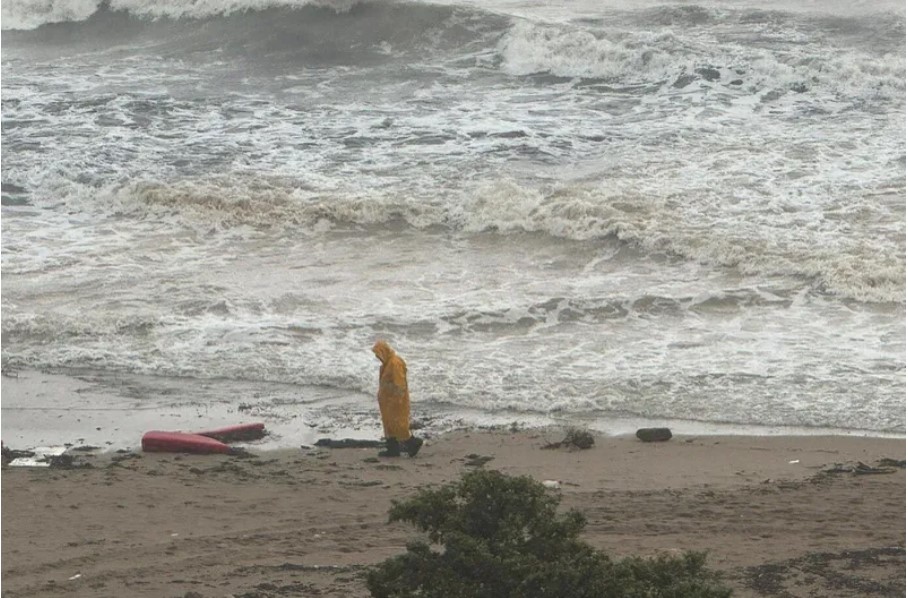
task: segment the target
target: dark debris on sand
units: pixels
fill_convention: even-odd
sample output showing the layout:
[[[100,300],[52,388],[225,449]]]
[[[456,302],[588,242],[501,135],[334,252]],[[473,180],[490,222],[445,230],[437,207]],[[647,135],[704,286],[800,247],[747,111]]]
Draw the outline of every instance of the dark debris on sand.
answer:
[[[4,445],[0,450],[0,454],[2,454],[2,462],[4,466],[11,461],[18,458],[27,458],[34,457],[35,453],[31,451],[10,449]]]
[[[880,474],[888,474],[896,471],[893,467],[905,468],[905,460],[899,461],[891,459],[881,459],[876,466],[870,466],[860,461],[853,463],[836,463],[820,471],[819,475],[826,476],[840,474],[867,475]]]
[[[382,441],[373,440],[347,439],[343,439],[337,440],[328,438],[324,438],[318,440],[314,445],[318,447],[335,449],[350,448],[384,448],[386,443]]]
[[[464,465],[468,467],[475,467],[479,468],[484,467],[485,464],[495,459],[491,456],[485,456],[479,455],[475,453],[470,453],[464,460]]]
[[[594,444],[594,439],[592,434],[588,431],[571,428],[567,432],[565,437],[562,441],[546,444],[541,448],[547,450],[562,448],[577,449],[590,449]]]
[[[46,463],[52,468],[63,469],[69,469],[90,468],[94,467],[91,463],[83,460],[77,456],[69,453],[65,453],[58,455],[49,455],[37,460]],[[31,458],[35,457],[36,453],[32,451],[11,449],[3,445],[2,450],[2,463],[4,466],[8,464],[12,461],[19,458]]]
[[[905,571],[905,546],[897,546],[856,550],[849,550],[837,553],[811,553],[801,557],[776,563],[771,563],[745,569],[743,573],[743,583],[759,595],[789,598],[801,595],[797,588],[810,587],[823,587],[823,595],[829,598],[860,596],[870,598],[904,598],[906,589],[904,575],[890,573],[894,571]],[[888,576],[881,573],[890,572]]]

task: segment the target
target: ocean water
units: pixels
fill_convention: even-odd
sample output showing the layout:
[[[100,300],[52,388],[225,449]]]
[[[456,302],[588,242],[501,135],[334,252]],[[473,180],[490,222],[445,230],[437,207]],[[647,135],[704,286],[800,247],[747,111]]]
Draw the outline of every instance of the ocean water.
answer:
[[[78,0],[4,0],[2,10],[2,354],[6,367],[90,373],[97,381],[133,379],[136,399],[150,407],[175,401],[254,405],[277,418],[285,412],[328,428],[339,421],[374,421],[378,363],[369,349],[377,338],[387,338],[408,363],[415,416],[428,418],[469,414],[473,421],[680,421],[709,425],[778,426],[905,434],[905,3],[727,0],[690,2],[489,0],[484,2],[307,0]]]

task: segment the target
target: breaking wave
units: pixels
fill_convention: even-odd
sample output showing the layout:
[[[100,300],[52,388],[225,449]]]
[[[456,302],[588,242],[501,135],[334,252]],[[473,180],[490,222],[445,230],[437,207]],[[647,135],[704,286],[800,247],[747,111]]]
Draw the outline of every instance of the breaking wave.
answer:
[[[45,5],[23,2],[3,3],[4,49],[17,46],[48,53],[104,52],[113,49],[119,53],[189,59],[197,55],[207,62],[240,57],[261,61],[273,68],[277,65],[320,64],[371,64],[396,57],[420,57],[425,54],[455,52],[458,48],[491,47],[508,25],[508,18],[467,8],[388,1],[323,0],[220,2],[168,2],[112,0],[104,3],[85,1],[73,4],[62,0]]]
[[[768,205],[765,219],[754,213],[750,222],[742,223],[731,205],[727,213],[694,202],[679,204],[626,190],[580,185],[562,186],[551,190],[529,187],[508,179],[477,184],[465,190],[410,196],[372,191],[318,192],[278,179],[259,178],[249,181],[229,178],[170,183],[140,182],[101,190],[77,186],[66,201],[71,210],[94,211],[156,222],[170,219],[200,231],[223,230],[246,226],[277,231],[283,235],[315,235],[334,229],[402,224],[417,229],[441,228],[468,234],[536,233],[580,242],[614,238],[652,254],[668,254],[705,264],[733,268],[746,275],[791,276],[810,280],[817,291],[865,302],[903,302],[905,294],[905,263],[897,219],[871,237],[845,236],[834,228],[826,230],[793,229],[783,220],[773,220],[773,208]],[[855,197],[855,204],[838,210],[882,210],[880,197]],[[820,218],[827,210],[816,206]]]
[[[232,0],[228,1],[150,0],[52,0],[43,4],[17,0],[2,4],[2,23],[12,43],[115,45],[174,56],[213,52],[254,56],[271,61],[305,59],[307,63],[341,61],[366,63],[391,56],[420,56],[425,52],[456,52],[448,57],[515,76],[546,74],[558,77],[586,79],[625,86],[667,86],[670,90],[705,84],[746,94],[824,91],[860,98],[881,97],[903,101],[905,91],[904,16],[874,13],[859,19],[812,18],[776,11],[718,10],[695,6],[658,8],[627,13],[633,17],[553,23],[451,5],[375,0]],[[815,51],[813,38],[830,31],[837,34],[850,25],[854,38],[887,44],[881,54],[846,45],[834,53]],[[696,26],[733,27],[726,37],[700,34]],[[763,47],[762,39],[792,46],[783,53]],[[740,37],[754,37],[743,51]],[[198,28],[200,18],[207,26]]]
[[[237,14],[274,8],[299,8],[310,6],[331,8],[338,12],[345,11],[358,4],[360,0],[206,0],[199,1],[177,0],[54,0],[40,3],[27,0],[12,0],[2,4],[3,30],[28,30],[55,23],[81,22],[105,12],[123,12],[138,18],[197,19]]]
[[[618,80],[624,84],[683,83],[699,79],[733,81],[738,88],[759,87],[808,89],[814,87],[874,90],[887,95],[905,93],[905,57],[897,40],[904,40],[905,17],[884,13],[857,19],[816,18],[806,25],[804,17],[776,11],[722,11],[695,6],[652,9],[632,13],[647,26],[628,29],[617,22],[586,20],[570,23],[545,23],[464,7],[376,0],[233,0],[229,1],[149,0],[52,0],[44,4],[19,0],[2,3],[2,28],[13,31],[36,29],[48,24],[68,24],[72,30],[56,29],[34,39],[47,42],[81,42],[90,37],[116,37],[119,28],[133,35],[152,32],[167,39],[169,53],[219,48],[232,52],[266,52],[270,54],[307,50],[330,54],[384,43],[403,51],[453,43],[460,46],[480,40],[497,47],[497,57],[487,62],[512,75],[550,74],[555,76]],[[826,58],[797,50],[798,46],[810,47],[813,29],[839,31],[846,27],[848,22],[856,38],[890,41],[893,50],[883,56],[866,54],[847,47]],[[742,53],[739,36],[746,34],[795,45],[783,58],[753,42],[751,50]],[[718,22],[745,29],[727,37],[700,36],[695,26]],[[202,32],[194,22],[200,19],[212,20]],[[698,69],[709,69],[716,74],[698,76]]]
[[[618,30],[599,30],[562,24],[547,24],[519,21],[511,27],[500,43],[502,70],[511,75],[522,76],[544,73],[571,78],[601,79],[605,83],[628,85],[668,85],[678,90],[694,84],[708,84],[751,93],[774,90],[804,92],[815,89],[862,97],[904,98],[905,89],[905,55],[898,51],[882,56],[847,48],[829,55],[793,51],[784,54],[757,47],[743,53],[739,43],[717,43],[712,39],[700,39],[689,31],[665,28],[630,32]]]

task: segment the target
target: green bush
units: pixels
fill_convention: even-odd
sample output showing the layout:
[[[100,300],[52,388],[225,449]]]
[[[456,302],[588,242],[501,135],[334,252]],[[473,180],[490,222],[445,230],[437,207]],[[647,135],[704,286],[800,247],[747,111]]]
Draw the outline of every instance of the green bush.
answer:
[[[409,544],[405,553],[389,559],[368,571],[367,586],[373,598],[727,598],[732,592],[720,585],[716,575],[705,568],[705,554],[691,552],[678,557],[661,556],[654,559],[630,558],[616,561],[578,539],[586,520],[578,511],[556,512],[560,500],[530,477],[510,477],[495,471],[478,470],[465,474],[460,481],[418,492],[414,498],[392,504],[389,521],[408,521],[427,534],[431,543],[416,541]]]

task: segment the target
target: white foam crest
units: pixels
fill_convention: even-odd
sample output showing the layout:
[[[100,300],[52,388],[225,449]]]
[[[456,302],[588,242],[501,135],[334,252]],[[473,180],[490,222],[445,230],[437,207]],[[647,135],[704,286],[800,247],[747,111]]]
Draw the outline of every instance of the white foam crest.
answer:
[[[38,313],[32,312],[22,312],[12,309],[3,320],[2,328],[5,335],[44,339],[81,337],[99,339],[119,335],[127,336],[140,330],[149,328],[159,323],[159,319],[153,315],[122,317],[106,314],[100,316],[83,313],[49,312]]]
[[[65,172],[50,172],[41,164],[21,179],[31,191],[37,204],[52,207],[64,206],[79,219],[129,215],[145,222],[172,222],[202,231],[249,226],[260,228],[290,229],[300,234],[324,232],[337,224],[372,225],[401,221],[415,228],[425,228],[445,223],[450,219],[441,198],[433,202],[401,192],[392,193],[366,188],[359,180],[348,184],[331,177],[322,177],[310,172],[301,180],[286,176],[253,175],[242,173],[168,181],[149,178],[98,186],[72,180],[79,177]],[[27,271],[45,269],[41,264],[19,264],[25,256],[4,254],[4,265]],[[44,265],[58,261],[53,255],[42,255]],[[16,237],[6,236],[3,246],[20,242]],[[66,230],[66,225],[55,221],[54,225]],[[65,213],[55,220],[66,219]],[[49,211],[50,217],[60,212]]]
[[[738,70],[732,78],[743,78],[741,89],[764,90],[798,88],[808,90],[818,86],[829,92],[867,97],[903,98],[905,89],[905,55],[898,53],[866,53],[851,49],[819,54],[807,43],[803,51],[796,48],[783,52],[722,42],[700,35],[667,30],[626,32],[621,31],[605,32],[569,24],[536,23],[522,20],[515,22],[499,44],[503,72],[516,76],[546,73],[562,77],[601,78],[631,85],[646,83],[673,83],[679,75],[692,73],[699,67],[717,68],[723,71],[722,81],[728,79],[728,69]],[[786,32],[783,37],[790,43],[797,42],[798,32]]]
[[[631,235],[645,247],[655,250],[663,250],[704,263],[733,267],[745,274],[754,275],[784,275],[815,279],[819,289],[840,296],[866,302],[903,302],[905,294],[905,266],[891,255],[874,251],[869,253],[864,243],[836,249],[810,245],[805,242],[786,243],[782,240],[714,235],[705,240],[685,231],[651,236],[641,235],[635,230]]]
[[[607,179],[599,184],[565,183],[548,188],[522,184],[508,177],[481,182],[459,191],[439,189],[433,194],[367,189],[359,185],[348,188],[336,180],[332,189],[307,187],[303,182],[288,178],[236,174],[200,179],[187,179],[166,183],[148,180],[100,188],[54,177],[40,182],[49,195],[84,217],[128,214],[148,223],[173,222],[203,232],[243,227],[291,230],[293,235],[310,235],[349,225],[385,225],[401,221],[418,230],[438,226],[470,232],[530,232],[581,241],[613,236],[653,253],[667,252],[704,264],[732,267],[747,275],[782,275],[812,279],[817,289],[861,301],[903,302],[905,286],[904,225],[885,203],[902,192],[896,188],[882,196],[845,194],[766,198],[763,194],[740,191],[733,196],[679,185],[660,185],[657,176],[642,180],[636,177]],[[39,271],[66,264],[59,256],[27,246],[4,254],[3,267],[13,272]],[[851,212],[876,225],[861,235],[850,233]],[[5,234],[4,248],[17,249],[16,239]],[[685,179],[695,180],[701,169],[682,173]],[[741,221],[742,209],[749,217]]]
[[[671,48],[678,48],[678,41],[671,32],[638,33],[618,42],[594,35],[591,31],[571,26],[532,23],[527,21],[517,21],[501,42],[500,49],[503,61],[502,68],[506,73],[519,76],[545,72],[560,76],[579,77],[615,78],[628,76],[645,79],[652,78],[651,73],[664,73],[675,66],[675,61],[667,50]]]
[[[349,11],[353,6],[360,4],[362,0],[111,0],[110,5],[113,10],[123,10],[138,16],[175,19],[188,18],[203,18],[215,16],[227,16],[232,14],[263,10],[271,8],[297,8],[308,6],[331,8],[340,13]]]
[[[82,189],[84,208],[91,209],[98,196],[116,212],[138,215],[144,218],[177,218],[182,224],[200,228],[248,226],[279,228],[292,228],[301,233],[322,232],[338,223],[369,225],[401,220],[418,229],[443,222],[443,214],[438,207],[413,201],[401,201],[389,196],[359,188],[354,189],[316,192],[296,185],[291,181],[225,176],[201,180],[187,180],[164,183],[153,181],[142,181],[110,187],[98,195]]]
[[[649,196],[620,184],[610,189],[569,185],[546,195],[536,189],[528,189],[512,181],[505,180],[481,186],[467,200],[459,217],[465,231],[518,231],[537,232],[577,240],[584,240],[612,235],[653,252],[667,252],[703,263],[736,268],[743,273],[754,275],[781,275],[814,278],[821,290],[861,301],[882,302],[904,301],[905,281],[904,246],[882,247],[880,239],[844,239],[806,228],[800,231],[789,231],[789,238],[779,237],[784,233],[771,221],[751,223],[747,226],[733,225],[734,219],[718,212],[712,215],[671,202],[655,194]]]
[[[4,0],[0,6],[0,18],[3,30],[25,30],[34,29],[46,24],[86,20],[97,11],[101,4],[101,0],[46,0],[38,2],[31,0]]]
[[[605,236],[617,232],[621,227],[619,213],[608,205],[594,202],[590,197],[566,191],[546,197],[541,190],[522,186],[510,178],[481,184],[467,197],[460,219],[465,230],[474,232],[493,231],[510,232],[514,231],[543,232],[553,236],[578,240],[586,240]]]
[[[813,279],[817,289],[866,302],[903,302],[905,278],[904,245],[899,245],[897,234],[884,229],[871,238],[840,234],[839,227],[824,220],[824,206],[807,205],[801,226],[792,226],[774,216],[774,206],[767,204],[765,214],[753,213],[747,223],[740,222],[735,204],[724,198],[692,195],[682,203],[671,198],[677,190],[653,188],[637,180],[614,180],[597,185],[568,184],[546,190],[505,178],[480,183],[454,195],[440,192],[433,200],[401,193],[347,189],[317,192],[294,185],[292,181],[229,176],[164,184],[146,180],[100,191],[72,183],[79,191],[66,202],[83,210],[133,214],[149,222],[175,218],[180,224],[203,231],[249,226],[258,228],[291,229],[298,235],[318,234],[342,225],[384,225],[399,221],[417,229],[441,226],[469,232],[531,232],[580,241],[614,236],[652,253],[669,253],[701,263],[735,268],[746,275],[791,276]],[[28,270],[34,266],[5,260],[5,266]],[[866,197],[860,209],[871,211],[874,199]],[[744,201],[760,201],[757,196]]]
[[[788,89],[797,88],[805,90],[820,88],[829,92],[862,98],[883,97],[887,99],[903,98],[905,89],[905,56],[888,53],[883,55],[867,54],[850,50],[820,57],[815,55],[802,57],[797,56],[784,60],[768,52],[746,63],[752,83],[766,89]]]

